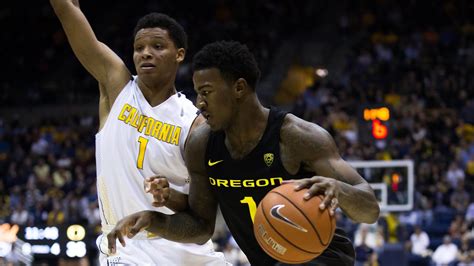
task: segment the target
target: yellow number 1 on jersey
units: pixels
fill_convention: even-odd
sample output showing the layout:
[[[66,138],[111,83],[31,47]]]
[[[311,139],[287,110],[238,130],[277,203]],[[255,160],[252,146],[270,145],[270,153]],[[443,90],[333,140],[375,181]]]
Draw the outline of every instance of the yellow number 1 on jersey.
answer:
[[[148,143],[148,139],[141,136],[138,139],[139,144],[140,144],[139,148],[139,152],[137,160],[137,168],[142,169],[143,169],[143,164],[145,156],[145,153],[146,147]]]
[[[252,222],[254,222],[254,218],[257,210],[257,206],[255,200],[254,201],[253,197],[247,196],[239,202],[241,202],[243,204],[247,204],[249,209],[251,220],[252,218]]]

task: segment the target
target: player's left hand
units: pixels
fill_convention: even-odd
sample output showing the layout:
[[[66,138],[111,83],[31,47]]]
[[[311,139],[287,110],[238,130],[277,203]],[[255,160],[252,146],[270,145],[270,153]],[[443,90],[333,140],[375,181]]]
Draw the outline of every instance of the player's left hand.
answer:
[[[124,237],[132,238],[138,233],[144,230],[150,226],[152,222],[153,216],[152,211],[143,211],[132,214],[121,219],[115,226],[107,235],[108,247],[110,254],[115,254],[116,250],[116,240],[120,240],[119,241],[124,248],[126,245]]]
[[[295,192],[305,188],[309,188],[308,189],[304,196],[304,200],[308,200],[317,195],[324,195],[324,198],[319,207],[322,210],[329,208],[330,215],[333,216],[335,212],[339,205],[338,201],[338,197],[340,189],[340,185],[336,179],[320,176],[312,176],[314,177],[297,180],[292,180],[295,185]]]
[[[154,202],[153,200],[152,204],[155,207],[160,207],[165,206],[170,197],[170,193],[171,193],[169,185],[169,183],[166,177],[160,176],[151,176],[153,177],[146,178],[144,182],[145,193],[149,193],[153,195]]]

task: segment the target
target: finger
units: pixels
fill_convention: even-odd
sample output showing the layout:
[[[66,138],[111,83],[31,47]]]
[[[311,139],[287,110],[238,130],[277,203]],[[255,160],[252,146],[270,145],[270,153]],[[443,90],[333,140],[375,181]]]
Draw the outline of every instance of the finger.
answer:
[[[324,185],[325,184],[317,183],[313,183],[309,189],[308,189],[304,195],[304,199],[307,200],[308,200],[315,196],[323,193],[325,188]]]
[[[146,220],[145,218],[141,217],[138,219],[137,219],[136,223],[131,227],[129,232],[128,235],[129,238],[133,238],[136,234],[147,228],[149,224]]]
[[[286,184],[293,183],[296,181],[293,179],[289,179],[291,180],[284,180],[280,183],[282,184]]]
[[[146,188],[150,188],[151,184],[156,180],[162,179],[165,177],[159,176],[150,176],[152,177],[145,178],[144,181],[144,187],[146,191],[148,189]],[[147,192],[149,192],[149,189],[148,190]]]
[[[145,189],[146,193],[155,193],[163,188],[163,185],[158,181],[160,180],[154,180],[150,182],[148,182],[144,185],[146,185]]]
[[[149,183],[150,185],[150,189],[152,190],[161,189],[165,188],[169,186],[166,180],[165,181],[161,179],[156,179]]]
[[[334,197],[334,193],[331,191],[327,190],[326,192],[325,190],[325,196],[323,200],[320,205],[320,209],[323,210],[330,207],[331,205],[331,201],[332,201]]]
[[[111,234],[113,233],[109,233],[107,236],[108,244],[108,249],[110,254],[115,254],[116,250],[115,244],[116,240],[116,237]]]
[[[309,187],[311,183],[310,179],[301,179],[303,180],[298,180],[294,182],[295,186],[295,191],[298,191]]]
[[[144,189],[146,193],[149,193],[151,188],[151,182],[153,181],[149,180],[151,178],[147,178],[146,180],[145,178],[143,185],[144,185]]]
[[[297,184],[295,190],[296,191],[298,191],[304,188],[309,188],[313,186],[314,184],[319,183],[323,180],[318,176],[313,176],[313,177],[300,180],[296,181],[295,183]]]
[[[112,230],[107,236],[109,253],[114,254],[116,253],[116,240],[118,239],[120,243],[121,243],[124,248],[126,245],[121,232],[118,230]]]
[[[151,192],[153,196],[153,200],[160,203],[165,201],[164,196],[164,191],[160,189],[161,190],[154,190]]]
[[[169,187],[169,184],[167,178],[161,177],[159,178],[154,180],[153,183],[153,184],[157,184],[159,186],[163,188]]]
[[[337,208],[338,208],[339,204],[338,205],[338,200],[337,198],[333,198],[331,202],[330,211],[330,215],[333,216],[334,216]]]
[[[124,238],[121,232],[120,231],[117,235],[119,241],[124,248],[126,245]]]
[[[156,176],[151,176],[145,179],[146,181],[151,182],[154,180],[162,178],[166,178],[165,177],[158,175],[154,175]]]
[[[162,197],[163,201],[167,201],[170,197],[170,194],[171,192],[169,188],[165,188],[164,190],[163,188]]]

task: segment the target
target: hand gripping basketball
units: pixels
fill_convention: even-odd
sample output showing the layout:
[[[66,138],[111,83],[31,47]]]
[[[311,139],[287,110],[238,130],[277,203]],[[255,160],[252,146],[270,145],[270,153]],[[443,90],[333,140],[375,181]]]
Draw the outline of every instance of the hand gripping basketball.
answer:
[[[305,188],[295,191],[295,183],[288,183],[275,188],[266,194],[266,196],[259,203],[254,220],[254,234],[257,241],[264,251],[270,256],[281,262],[293,264],[302,263],[312,260],[324,252],[329,245],[333,237],[336,228],[334,216],[330,215],[329,209],[320,207],[323,202],[323,196],[317,195],[304,199],[309,190]]]
[[[320,210],[329,209],[330,216],[334,216],[335,212],[339,205],[338,198],[340,188],[337,179],[329,178],[321,176],[312,176],[314,177],[297,180],[293,180],[295,187],[295,191],[299,191],[303,189],[307,189],[304,195],[304,199],[308,200],[317,195],[324,195],[324,198],[319,206]]]

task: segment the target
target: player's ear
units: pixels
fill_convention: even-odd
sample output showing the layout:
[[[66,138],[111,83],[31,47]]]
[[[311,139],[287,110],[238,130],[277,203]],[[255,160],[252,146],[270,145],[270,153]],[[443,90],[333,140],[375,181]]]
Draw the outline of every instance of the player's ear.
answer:
[[[184,48],[180,48],[177,50],[176,59],[178,63],[180,63],[184,60],[185,56],[185,50]]]
[[[248,85],[245,79],[243,78],[239,78],[234,84],[234,91],[236,95],[237,98],[242,98],[243,94],[244,94],[245,90],[248,86]]]

